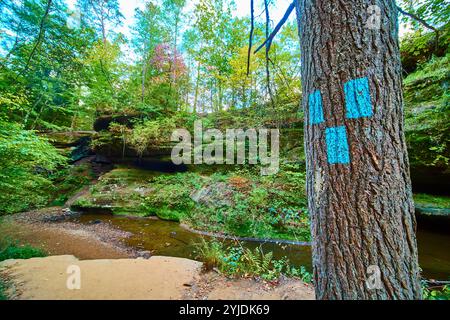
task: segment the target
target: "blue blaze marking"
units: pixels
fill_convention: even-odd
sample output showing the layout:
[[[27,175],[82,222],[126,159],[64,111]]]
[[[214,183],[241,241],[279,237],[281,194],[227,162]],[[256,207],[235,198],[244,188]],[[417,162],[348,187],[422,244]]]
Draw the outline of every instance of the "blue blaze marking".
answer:
[[[321,94],[319,90],[315,91],[309,95],[309,111],[310,123],[311,125],[318,124],[324,122],[324,118],[322,102],[322,98]]]
[[[350,162],[349,148],[345,126],[340,126],[338,127],[326,128],[326,142],[327,146],[328,162],[331,164],[349,164]]]
[[[373,113],[370,92],[368,79],[369,78],[365,77],[352,80],[344,84],[344,88],[346,103],[346,115],[349,119],[365,117],[371,117]]]

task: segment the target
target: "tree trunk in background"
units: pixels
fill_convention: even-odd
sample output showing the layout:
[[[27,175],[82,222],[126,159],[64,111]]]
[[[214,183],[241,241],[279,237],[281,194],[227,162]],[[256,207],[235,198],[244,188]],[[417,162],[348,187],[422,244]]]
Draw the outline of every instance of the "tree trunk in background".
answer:
[[[144,56],[144,58],[142,71],[141,88],[141,102],[144,103],[145,99],[145,83],[147,67],[147,62],[145,58]]]
[[[379,30],[368,28],[366,24],[370,17],[368,10],[374,1],[362,0],[342,0],[338,1],[318,0],[299,0],[296,7],[302,56],[303,107],[305,111],[305,149],[307,153],[307,188],[312,225],[314,278],[317,299],[421,299],[421,291],[415,228],[415,220],[406,144],[404,135],[401,67],[399,50],[397,13],[394,1],[382,0],[375,2],[381,10]],[[374,266],[381,272],[377,290],[366,280],[374,280],[368,270]]]
[[[197,113],[197,109],[198,97],[199,92],[200,74],[200,69],[201,65],[199,61],[198,63],[197,70],[197,74],[195,88],[194,102],[193,109],[193,113],[195,114]]]

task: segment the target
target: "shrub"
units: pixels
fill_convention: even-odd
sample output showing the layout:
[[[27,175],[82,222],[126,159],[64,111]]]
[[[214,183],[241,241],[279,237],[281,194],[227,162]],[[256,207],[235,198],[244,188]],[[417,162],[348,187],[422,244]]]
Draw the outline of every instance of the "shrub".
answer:
[[[27,245],[20,246],[18,243],[14,242],[8,238],[0,240],[0,262],[5,260],[14,259],[28,259],[36,257],[45,257],[46,253],[43,250]],[[0,301],[8,299],[6,292],[7,288],[7,284],[4,280],[0,278]]]
[[[5,292],[7,288],[6,289],[6,285],[2,279],[0,279],[0,301],[8,300],[7,299],[6,292]]]
[[[264,253],[262,249],[258,247],[253,250],[243,247],[239,242],[237,246],[226,247],[223,243],[216,240],[208,241],[203,238],[200,242],[195,244],[197,258],[201,260],[204,264],[204,268],[208,270],[215,268],[222,274],[233,277],[261,277],[262,279],[270,281],[278,279],[282,274],[292,277],[301,279],[306,282],[311,283],[311,276],[304,267],[297,268],[289,265],[289,261],[285,258],[277,260],[273,258],[273,252]]]
[[[155,212],[161,219],[179,221],[193,209],[195,204],[190,197],[191,192],[201,186],[202,179],[199,175],[191,173],[179,173],[174,175],[163,175],[153,178],[152,183],[152,188],[156,191],[149,194],[145,199],[145,205]]]
[[[54,147],[46,140],[36,135],[35,132],[28,130],[23,130],[19,125],[0,121],[0,214],[10,214],[30,209],[36,207],[45,205],[52,199],[53,183],[50,175],[60,167],[66,164],[66,158],[60,155]]]
[[[175,130],[176,126],[175,119],[173,118],[165,118],[152,121],[149,120],[144,122],[143,124],[136,125],[132,131],[128,139],[131,147],[136,150],[136,151],[141,157],[150,146],[155,147],[170,144],[171,133]]]
[[[5,239],[0,242],[0,261],[11,259],[28,259],[36,257],[45,257],[46,253],[42,249],[31,247],[33,246],[25,245],[21,246],[14,242],[9,239]]]
[[[439,288],[441,289],[435,288],[431,288],[426,285],[428,284],[423,284],[423,299],[426,300],[450,300],[450,286],[446,285],[442,287]]]

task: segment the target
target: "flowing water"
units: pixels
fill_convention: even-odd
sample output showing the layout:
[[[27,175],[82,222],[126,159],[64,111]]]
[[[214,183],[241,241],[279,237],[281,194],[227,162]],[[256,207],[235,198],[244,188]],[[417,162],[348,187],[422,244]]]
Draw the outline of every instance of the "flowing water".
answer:
[[[97,221],[107,222],[122,230],[134,234],[129,238],[125,240],[126,244],[137,249],[149,251],[154,255],[170,256],[194,259],[195,255],[193,243],[198,242],[202,236],[184,229],[177,223],[148,218],[133,218],[120,216],[100,215],[87,213],[75,219],[79,222],[88,224]],[[450,236],[444,233],[438,233],[419,228],[418,235],[419,255],[420,265],[423,270],[423,276],[428,279],[449,280],[450,276],[450,251],[448,247]],[[264,252],[272,251],[276,259],[287,257],[292,265],[299,266],[303,265],[311,271],[311,246],[284,244],[279,244],[271,242],[240,241],[241,246],[249,248],[261,247]],[[230,240],[224,243],[231,245],[240,245]]]

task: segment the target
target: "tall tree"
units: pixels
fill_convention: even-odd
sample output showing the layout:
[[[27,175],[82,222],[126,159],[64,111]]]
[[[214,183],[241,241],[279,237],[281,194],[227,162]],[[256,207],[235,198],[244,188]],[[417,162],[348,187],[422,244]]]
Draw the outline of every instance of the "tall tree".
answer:
[[[218,111],[228,104],[226,83],[230,76],[232,71],[230,60],[238,55],[241,47],[245,44],[243,20],[232,17],[232,11],[235,6],[234,2],[229,0],[201,0],[195,7],[194,12],[195,20],[194,27],[198,35],[201,50],[197,50],[196,55],[197,60],[205,70],[208,76],[205,80],[206,84],[212,111]],[[237,31],[242,28],[241,32]]]
[[[148,2],[146,5],[144,10],[136,9],[135,15],[136,23],[133,27],[133,35],[132,44],[135,50],[141,57],[142,65],[142,69],[141,73],[142,77],[141,82],[141,102],[144,103],[145,99],[146,84],[148,72],[148,66],[151,54],[158,43],[161,43],[163,39],[163,34],[164,30],[161,30],[160,15],[160,8],[152,2]]]
[[[92,43],[92,34],[89,29],[72,28],[67,25],[68,9],[64,0],[30,0],[28,1],[12,1],[0,2],[0,11],[5,12],[0,19],[0,29],[5,30],[1,41],[7,50],[0,59],[0,90],[2,98],[0,98],[0,114],[4,114],[10,120],[20,122],[25,128],[38,129],[54,129],[70,126],[77,121],[77,115],[86,114],[87,110],[79,105],[81,96],[81,87],[86,84],[84,60],[86,54]]]
[[[172,59],[174,65],[177,58],[178,50],[178,40],[182,15],[181,14],[184,7],[186,3],[186,0],[164,0],[162,6],[164,11],[167,16],[166,21],[171,37],[173,37]],[[172,89],[175,95],[175,99],[178,105],[179,95],[177,84],[173,81],[178,77],[176,68],[171,62],[170,67],[170,72],[172,73],[172,77],[170,83],[170,90],[169,92],[172,96]]]
[[[114,28],[118,26],[122,23],[123,16],[120,11],[120,6],[118,0],[77,0],[77,7],[80,12],[81,24],[83,28],[88,27],[96,31],[96,42],[90,51],[87,61],[90,73],[89,86],[89,93],[86,100],[88,105],[94,107],[98,113],[116,111],[124,106],[123,100],[124,92],[118,89],[123,86],[123,81],[126,71],[125,63],[121,61],[122,52],[121,47],[125,42],[124,35],[114,33]]]
[[[81,19],[84,25],[94,26],[97,31],[100,32],[101,36],[103,42],[106,43],[109,31],[108,28],[110,27],[111,29],[121,24],[123,17],[120,11],[118,0],[78,0],[77,5],[81,13]]]
[[[373,2],[368,0],[314,1],[298,0],[296,6],[302,57],[303,107],[305,111],[305,136],[307,155],[307,188],[312,225],[314,278],[317,299],[421,299],[414,211],[407,153],[404,134],[402,84],[398,36],[397,8],[394,1],[382,0],[375,2],[379,7],[370,9]],[[372,271],[377,276],[378,269],[381,282],[377,289],[366,282]],[[377,26],[376,18],[382,19]]]

